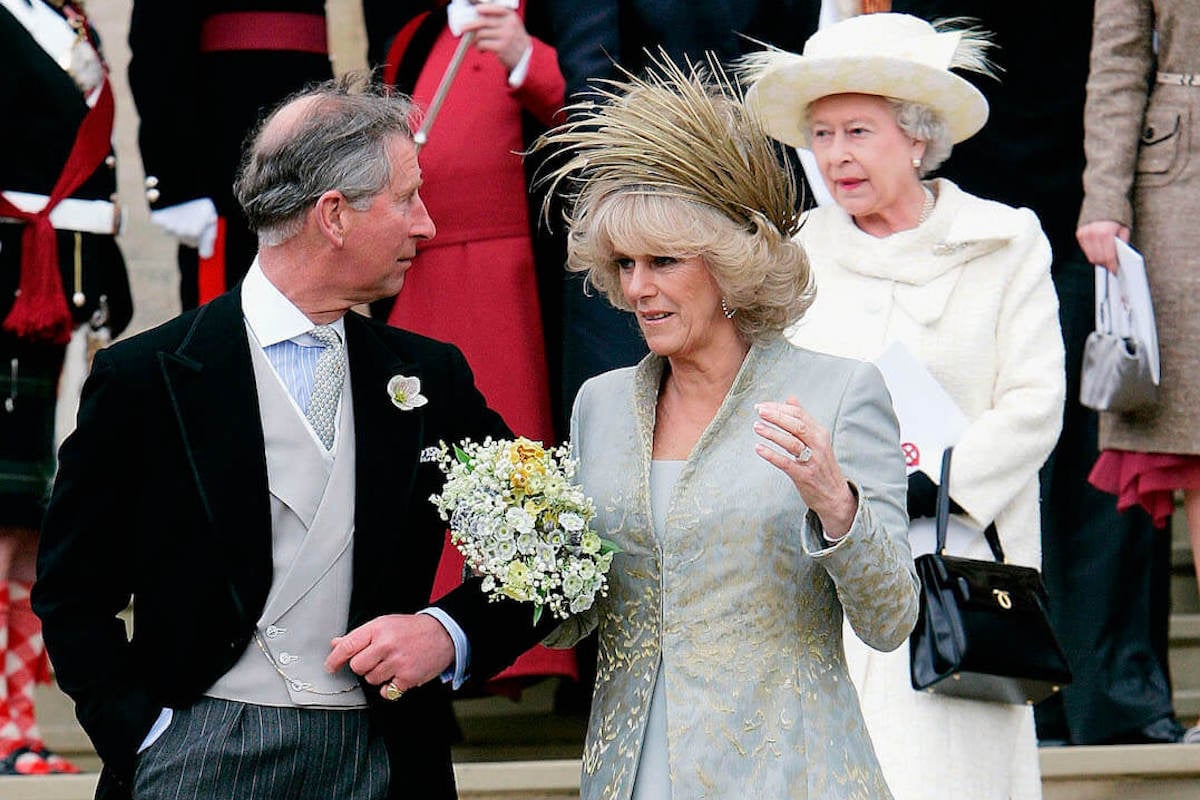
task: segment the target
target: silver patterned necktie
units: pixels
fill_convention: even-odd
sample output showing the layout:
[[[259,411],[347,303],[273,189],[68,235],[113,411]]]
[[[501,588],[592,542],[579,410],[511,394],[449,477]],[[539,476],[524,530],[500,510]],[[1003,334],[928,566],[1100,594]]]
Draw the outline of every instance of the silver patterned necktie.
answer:
[[[327,449],[331,449],[334,441],[336,414],[344,380],[345,369],[342,342],[336,330],[330,325],[318,325],[309,333],[325,347],[316,360],[313,388],[305,415],[317,436]]]

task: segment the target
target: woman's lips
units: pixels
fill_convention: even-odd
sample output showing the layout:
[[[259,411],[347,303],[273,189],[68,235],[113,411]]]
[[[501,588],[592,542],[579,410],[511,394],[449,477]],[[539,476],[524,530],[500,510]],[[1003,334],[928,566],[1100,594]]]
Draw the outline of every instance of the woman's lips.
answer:
[[[840,189],[848,191],[856,189],[866,182],[862,179],[841,179],[836,182]]]

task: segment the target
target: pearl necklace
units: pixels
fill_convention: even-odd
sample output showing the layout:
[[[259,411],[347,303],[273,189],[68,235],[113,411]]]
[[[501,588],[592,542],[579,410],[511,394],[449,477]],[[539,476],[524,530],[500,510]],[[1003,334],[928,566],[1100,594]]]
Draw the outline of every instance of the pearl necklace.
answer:
[[[921,211],[917,221],[917,228],[927,221],[934,209],[935,205],[935,196],[927,185],[921,183],[921,187],[924,194],[924,199]]]

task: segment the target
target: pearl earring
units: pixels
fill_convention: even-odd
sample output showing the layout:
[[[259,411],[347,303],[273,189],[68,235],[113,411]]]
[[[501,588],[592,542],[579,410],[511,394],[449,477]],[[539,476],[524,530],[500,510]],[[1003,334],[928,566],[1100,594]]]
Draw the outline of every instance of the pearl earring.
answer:
[[[722,297],[720,301],[721,308],[725,318],[730,319],[737,313],[737,309],[731,309],[724,298]]]
[[[914,169],[919,169],[921,165],[921,159],[914,157],[911,162]]]

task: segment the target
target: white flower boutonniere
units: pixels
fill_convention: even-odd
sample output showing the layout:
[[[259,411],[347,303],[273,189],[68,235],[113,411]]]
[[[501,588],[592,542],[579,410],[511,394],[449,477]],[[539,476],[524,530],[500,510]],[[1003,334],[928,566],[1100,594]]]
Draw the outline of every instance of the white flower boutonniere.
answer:
[[[420,378],[397,375],[390,379],[387,385],[388,395],[394,405],[403,411],[409,411],[428,404],[428,399],[420,393]]]

